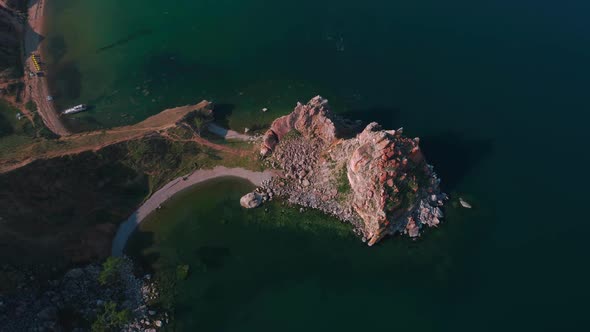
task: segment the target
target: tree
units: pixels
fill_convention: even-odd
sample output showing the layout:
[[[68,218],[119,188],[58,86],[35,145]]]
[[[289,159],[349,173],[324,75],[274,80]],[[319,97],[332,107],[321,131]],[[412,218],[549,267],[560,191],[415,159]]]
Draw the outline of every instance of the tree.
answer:
[[[209,110],[199,110],[192,114],[192,116],[191,123],[194,129],[199,136],[200,136],[203,131],[209,123],[213,121],[213,115],[211,111]]]

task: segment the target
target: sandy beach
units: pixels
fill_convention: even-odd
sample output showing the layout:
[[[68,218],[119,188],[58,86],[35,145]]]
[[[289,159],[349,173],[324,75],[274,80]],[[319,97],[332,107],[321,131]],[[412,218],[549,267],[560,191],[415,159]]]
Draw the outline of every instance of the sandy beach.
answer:
[[[46,77],[30,77],[27,72],[25,75],[25,100],[32,99],[37,104],[38,112],[45,124],[51,131],[60,136],[66,136],[70,134],[60,119],[59,115],[52,102],[46,98],[50,96]],[[28,68],[33,68],[31,57],[33,53],[41,54],[41,43],[44,38],[45,14],[45,7],[47,0],[41,0],[31,5],[28,10],[28,26],[25,27],[24,46],[24,54],[26,62]],[[43,57],[40,62],[44,62]]]
[[[147,200],[123,223],[119,227],[112,244],[112,256],[121,256],[128,239],[136,228],[149,214],[157,209],[162,204],[176,194],[196,184],[212,179],[226,176],[243,178],[251,182],[256,186],[260,186],[264,180],[268,180],[275,175],[272,171],[256,172],[240,168],[228,168],[221,166],[210,169],[197,170],[185,177],[180,177],[170,182],[155,193]]]
[[[209,131],[217,135],[229,140],[234,140],[249,141],[252,139],[252,136],[241,134],[238,132],[228,129],[222,127],[213,123],[209,123],[207,127]]]

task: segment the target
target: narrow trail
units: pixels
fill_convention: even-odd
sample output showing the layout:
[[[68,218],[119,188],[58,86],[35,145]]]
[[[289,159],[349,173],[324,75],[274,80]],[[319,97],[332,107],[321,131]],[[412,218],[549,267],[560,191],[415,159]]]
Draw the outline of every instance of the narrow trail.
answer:
[[[170,140],[180,142],[194,142],[204,146],[206,146],[218,151],[220,151],[239,156],[245,156],[249,154],[247,151],[236,149],[223,145],[211,142],[201,137],[196,135],[189,139],[180,138],[175,135],[171,134],[167,132],[161,132],[160,135]]]

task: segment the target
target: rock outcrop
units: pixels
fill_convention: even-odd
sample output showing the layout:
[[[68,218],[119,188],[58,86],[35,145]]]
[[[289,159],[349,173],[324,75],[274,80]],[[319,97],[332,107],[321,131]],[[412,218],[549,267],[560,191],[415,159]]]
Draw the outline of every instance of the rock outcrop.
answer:
[[[401,233],[416,238],[423,226],[438,226],[443,215],[440,208],[447,196],[440,192],[439,181],[431,166],[427,164],[419,146],[419,138],[411,139],[403,135],[403,129],[383,131],[377,123],[371,123],[355,137],[348,139],[339,138],[337,134],[351,128],[341,128],[345,122],[330,112],[327,100],[317,96],[305,105],[298,104],[293,113],[275,120],[263,139],[261,154],[270,157],[268,162],[283,169],[286,177],[274,180],[258,191],[284,197],[291,203],[318,209],[355,225],[356,231],[369,245],[373,245],[388,234]]]
[[[376,123],[370,123],[365,130],[355,138],[357,147],[352,154],[348,162],[347,173],[349,182],[354,193],[352,201],[355,210],[364,221],[365,233],[371,245],[381,239],[389,230],[406,232],[413,237],[418,236],[419,227],[423,222],[433,227],[439,224],[438,218],[443,214],[437,209],[433,209],[432,216],[428,215],[429,211],[423,203],[423,197],[435,195],[436,206],[441,198],[439,195],[438,180],[430,168],[426,163],[419,147],[419,138],[410,139],[402,135],[403,129],[385,131]],[[413,210],[423,213],[414,215]]]
[[[312,137],[320,140],[326,143],[332,143],[336,138],[336,128],[329,109],[327,101],[318,95],[305,105],[298,103],[293,112],[288,115],[276,119],[272,124],[270,129],[265,133],[261,150],[261,155],[266,156],[272,152],[281,139],[294,130],[300,133],[305,137]]]

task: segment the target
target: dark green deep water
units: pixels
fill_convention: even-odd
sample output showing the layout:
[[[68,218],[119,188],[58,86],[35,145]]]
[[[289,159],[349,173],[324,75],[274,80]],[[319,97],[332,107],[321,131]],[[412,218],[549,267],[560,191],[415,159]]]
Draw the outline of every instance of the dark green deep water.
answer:
[[[586,309],[589,292],[587,192],[588,134],[590,103],[590,1],[511,0],[477,1],[391,0],[341,1],[185,0],[169,1],[51,0],[46,46],[54,96],[62,107],[85,101],[95,109],[76,116],[70,125],[80,129],[131,123],[169,107],[210,99],[218,103],[229,117],[227,124],[238,130],[267,122],[318,93],[329,99],[335,111],[356,119],[377,120],[389,129],[404,126],[408,135],[419,136],[427,156],[442,177],[445,191],[469,198],[475,210],[448,208],[446,223],[417,242],[397,238],[370,249],[342,233],[338,223],[319,215],[271,206],[268,215],[263,210],[241,211],[236,200],[250,188],[242,182],[229,180],[201,186],[177,199],[144,224],[133,241],[130,251],[162,271],[177,264],[189,264],[193,270],[188,280],[179,283],[177,330],[230,331],[420,330],[425,331],[584,330],[588,324]]]

